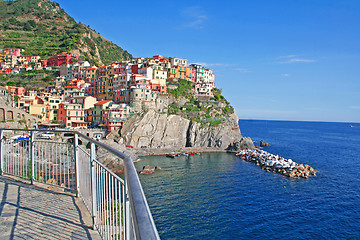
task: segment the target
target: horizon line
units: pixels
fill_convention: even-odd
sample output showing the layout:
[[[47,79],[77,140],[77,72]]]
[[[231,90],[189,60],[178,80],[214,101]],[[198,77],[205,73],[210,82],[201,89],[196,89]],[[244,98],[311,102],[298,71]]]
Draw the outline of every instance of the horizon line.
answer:
[[[263,121],[280,121],[297,122],[310,122],[327,123],[349,123],[360,124],[360,120],[359,122],[347,121],[333,121],[315,120],[293,120],[275,119],[264,119],[246,118],[239,118],[239,122],[241,120],[246,120]]]

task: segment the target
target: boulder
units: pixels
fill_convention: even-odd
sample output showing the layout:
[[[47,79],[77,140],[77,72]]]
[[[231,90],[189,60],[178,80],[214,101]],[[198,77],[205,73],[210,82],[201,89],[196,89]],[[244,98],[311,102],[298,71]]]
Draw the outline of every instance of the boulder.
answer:
[[[260,142],[260,147],[264,147],[271,146],[270,144],[262,140]]]
[[[142,171],[140,171],[140,174],[150,174],[154,172],[155,171],[155,167],[148,165],[147,165],[143,167]]]

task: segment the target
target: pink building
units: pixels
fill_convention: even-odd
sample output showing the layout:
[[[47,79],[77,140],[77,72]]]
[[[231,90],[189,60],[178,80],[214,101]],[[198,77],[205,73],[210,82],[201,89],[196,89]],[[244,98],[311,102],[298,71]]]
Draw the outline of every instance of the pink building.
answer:
[[[23,87],[18,87],[17,89],[16,87],[15,94],[19,96],[24,96],[26,92],[26,89]]]
[[[21,56],[21,52],[24,50],[17,48],[13,48],[15,49],[9,49],[9,54],[15,56]]]

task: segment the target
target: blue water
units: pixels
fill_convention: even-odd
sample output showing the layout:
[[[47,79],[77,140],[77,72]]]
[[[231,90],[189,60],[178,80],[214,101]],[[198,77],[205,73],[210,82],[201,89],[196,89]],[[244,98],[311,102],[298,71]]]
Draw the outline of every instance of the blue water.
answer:
[[[268,173],[252,163],[246,162],[229,154],[203,154],[199,156],[181,157],[177,159],[162,157],[147,157],[148,161],[143,161],[136,164],[138,169],[147,164],[160,166],[163,170],[150,175],[140,177],[159,233],[162,239],[298,239],[360,239],[360,124],[353,124],[355,128],[345,123],[331,123],[241,120],[239,124],[243,134],[258,142],[262,139],[273,145],[264,149],[299,162],[308,164],[319,171],[318,176],[307,179],[291,179],[278,174]]]

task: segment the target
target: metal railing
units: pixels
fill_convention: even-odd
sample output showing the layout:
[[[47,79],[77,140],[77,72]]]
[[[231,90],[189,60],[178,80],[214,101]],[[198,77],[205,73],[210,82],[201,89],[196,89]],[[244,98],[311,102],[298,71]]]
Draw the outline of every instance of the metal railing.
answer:
[[[131,158],[125,154],[100,142],[90,138],[78,132],[62,130],[12,129],[0,129],[0,173],[12,175],[30,180],[32,184],[36,182],[59,186],[72,191],[82,198],[93,219],[93,228],[97,230],[103,239],[160,239],[148,205],[137,173]],[[123,160],[125,176],[124,180],[103,165],[100,161],[98,151],[104,151],[106,156],[112,155]],[[45,131],[55,133],[55,140],[44,140],[36,139],[37,134]],[[65,133],[73,133],[73,139],[63,139],[60,135]]]

